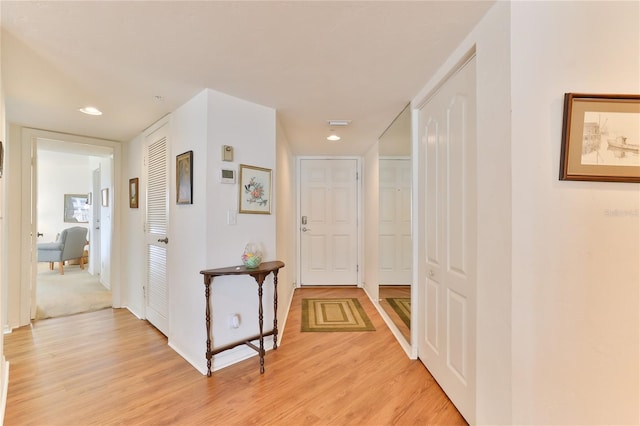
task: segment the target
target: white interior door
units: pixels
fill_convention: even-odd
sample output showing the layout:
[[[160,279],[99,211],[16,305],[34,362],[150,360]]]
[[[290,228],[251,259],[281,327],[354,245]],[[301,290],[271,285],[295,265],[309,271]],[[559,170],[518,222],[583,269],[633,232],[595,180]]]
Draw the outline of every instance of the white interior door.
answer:
[[[101,274],[101,200],[101,170],[99,166],[92,173],[92,203],[90,217],[90,248],[89,271],[92,275],[97,275]]]
[[[358,161],[354,159],[300,159],[300,170],[300,281],[301,285],[358,285],[358,227],[357,214],[358,198],[357,181]]]
[[[146,231],[146,258],[145,313],[147,320],[163,333],[168,336],[168,286],[167,282],[168,226],[169,189],[168,124],[165,124],[146,137],[147,154],[145,159],[147,171],[147,206],[145,227]]]
[[[379,162],[379,262],[379,284],[384,285],[412,285],[412,247],[411,224],[411,190],[412,172],[410,159],[403,159],[381,158]]]
[[[476,136],[475,58],[472,58],[445,83],[440,89],[420,110],[419,119],[420,156],[419,161],[419,226],[420,230],[419,251],[419,357],[468,422],[475,423],[475,377],[476,265],[476,197],[475,180]]]

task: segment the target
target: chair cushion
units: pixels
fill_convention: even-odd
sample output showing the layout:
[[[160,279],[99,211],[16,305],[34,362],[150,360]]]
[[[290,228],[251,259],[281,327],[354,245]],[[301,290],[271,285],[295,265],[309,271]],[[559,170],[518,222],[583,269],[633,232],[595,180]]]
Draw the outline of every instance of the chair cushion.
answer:
[[[61,251],[63,247],[63,243],[59,242],[53,242],[49,243],[41,243],[37,244],[37,249],[40,250],[54,250]]]

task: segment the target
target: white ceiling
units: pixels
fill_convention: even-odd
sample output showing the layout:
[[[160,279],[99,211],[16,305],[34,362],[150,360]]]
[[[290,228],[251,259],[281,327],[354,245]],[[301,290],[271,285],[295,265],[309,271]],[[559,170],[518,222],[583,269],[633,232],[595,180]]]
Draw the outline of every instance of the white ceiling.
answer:
[[[2,74],[8,121],[36,128],[128,142],[153,122],[180,106],[205,87],[276,109],[283,129],[296,155],[360,155],[366,151],[486,12],[494,1],[199,1],[86,1],[66,2],[0,1],[2,29]],[[326,142],[329,119],[352,119],[350,127],[336,130],[343,138],[340,142]],[[99,117],[83,115],[76,110],[88,104],[99,108],[105,113]]]

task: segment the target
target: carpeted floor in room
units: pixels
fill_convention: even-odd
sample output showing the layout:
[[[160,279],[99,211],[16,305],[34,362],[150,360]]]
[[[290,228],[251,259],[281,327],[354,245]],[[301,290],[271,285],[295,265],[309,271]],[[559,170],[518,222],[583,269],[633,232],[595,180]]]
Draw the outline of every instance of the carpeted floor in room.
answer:
[[[53,270],[49,270],[49,263],[39,263],[38,268],[36,300],[37,304],[36,319],[41,319],[64,316],[107,308],[112,306],[112,292],[101,284],[99,275],[91,276],[86,267],[82,271],[78,265],[65,265],[64,275],[60,275],[57,265]]]

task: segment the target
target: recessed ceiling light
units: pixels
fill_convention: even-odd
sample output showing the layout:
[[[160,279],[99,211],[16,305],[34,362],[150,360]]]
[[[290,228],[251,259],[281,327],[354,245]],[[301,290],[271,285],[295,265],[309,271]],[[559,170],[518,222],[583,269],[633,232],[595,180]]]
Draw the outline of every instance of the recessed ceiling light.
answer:
[[[87,106],[87,107],[80,108],[79,111],[85,114],[97,116],[104,114],[101,111],[96,108],[91,106]]]
[[[332,141],[337,141],[341,139],[341,137],[337,135],[333,134],[332,134],[327,137],[327,140]]]

